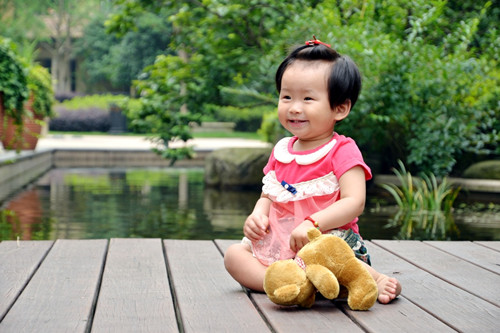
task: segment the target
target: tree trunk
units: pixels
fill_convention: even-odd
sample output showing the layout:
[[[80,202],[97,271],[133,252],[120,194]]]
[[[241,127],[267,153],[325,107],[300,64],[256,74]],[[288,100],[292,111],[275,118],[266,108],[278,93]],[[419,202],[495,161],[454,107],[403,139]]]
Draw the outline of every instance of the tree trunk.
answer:
[[[68,95],[71,91],[71,79],[70,62],[70,58],[69,54],[63,52],[59,52],[55,51],[57,52],[53,52],[52,59],[52,78],[54,82],[54,90],[56,95]]]

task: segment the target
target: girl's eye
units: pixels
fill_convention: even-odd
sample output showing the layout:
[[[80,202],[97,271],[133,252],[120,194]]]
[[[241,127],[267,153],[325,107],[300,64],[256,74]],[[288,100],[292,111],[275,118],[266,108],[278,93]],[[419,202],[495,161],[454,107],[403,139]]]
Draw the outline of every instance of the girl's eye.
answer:
[[[305,97],[304,100],[308,101],[313,100],[311,97]]]
[[[287,95],[285,95],[281,98],[286,99],[288,99],[286,100],[291,99],[291,97]]]

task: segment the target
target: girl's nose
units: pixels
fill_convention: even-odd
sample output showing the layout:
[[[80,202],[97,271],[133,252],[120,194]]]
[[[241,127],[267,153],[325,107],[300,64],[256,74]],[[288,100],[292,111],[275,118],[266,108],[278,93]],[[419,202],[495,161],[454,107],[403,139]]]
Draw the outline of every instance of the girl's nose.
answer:
[[[289,112],[294,113],[301,113],[302,111],[302,103],[301,103],[298,101],[292,104],[289,109]]]

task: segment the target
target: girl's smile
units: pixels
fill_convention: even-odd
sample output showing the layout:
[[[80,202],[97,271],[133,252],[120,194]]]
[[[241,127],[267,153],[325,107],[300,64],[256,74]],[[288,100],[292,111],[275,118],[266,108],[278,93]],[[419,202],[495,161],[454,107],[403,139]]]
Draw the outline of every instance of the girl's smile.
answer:
[[[298,128],[303,126],[307,124],[308,121],[307,120],[289,119],[288,121],[291,127],[295,127]]]

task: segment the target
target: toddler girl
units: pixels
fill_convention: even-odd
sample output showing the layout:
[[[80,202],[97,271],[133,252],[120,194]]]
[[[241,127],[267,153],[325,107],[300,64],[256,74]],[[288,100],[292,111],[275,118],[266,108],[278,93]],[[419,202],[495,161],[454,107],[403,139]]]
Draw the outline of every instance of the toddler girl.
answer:
[[[401,287],[398,281],[374,270],[370,265],[370,259],[360,235],[357,221],[364,208],[366,195],[366,180],[371,179],[371,171],[364,162],[360,151],[352,139],[334,132],[335,124],[347,117],[357,100],[361,87],[361,77],[356,65],[348,57],[340,55],[328,45],[315,38],[291,52],[280,65],[276,74],[276,86],[279,93],[278,114],[280,124],[295,136],[284,138],[276,144],[264,170],[262,193],[253,210],[246,220],[243,229],[245,237],[241,244],[229,246],[224,258],[226,269],[243,286],[258,291],[263,291],[263,283],[266,267],[275,261],[294,258],[296,252],[308,243],[307,232],[311,227],[316,227],[324,233],[332,233],[346,240],[356,255],[365,265],[376,281],[379,289],[379,302],[388,303],[400,294]]]

